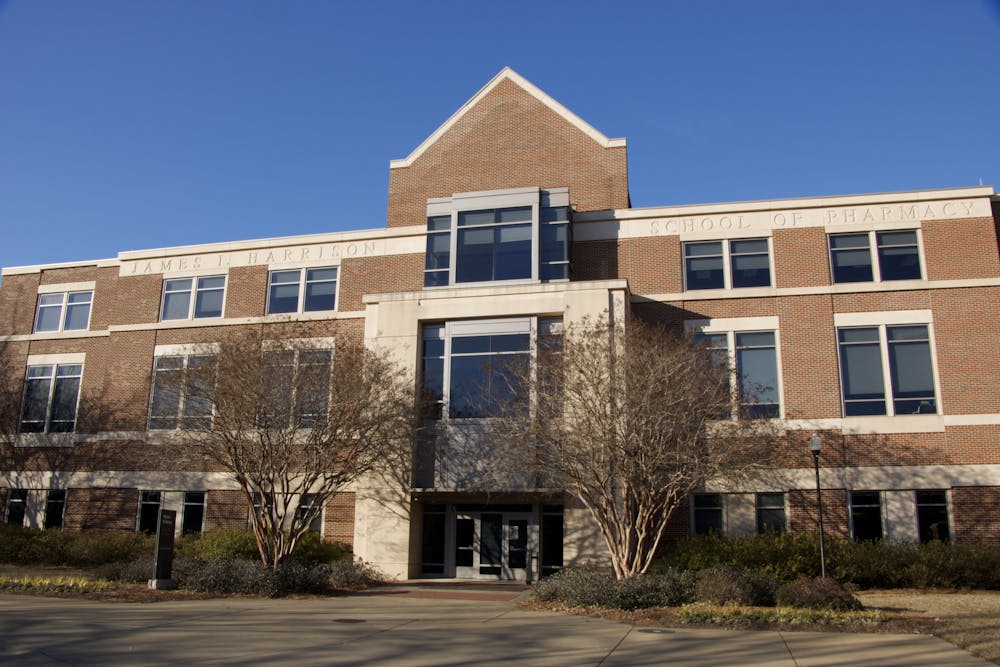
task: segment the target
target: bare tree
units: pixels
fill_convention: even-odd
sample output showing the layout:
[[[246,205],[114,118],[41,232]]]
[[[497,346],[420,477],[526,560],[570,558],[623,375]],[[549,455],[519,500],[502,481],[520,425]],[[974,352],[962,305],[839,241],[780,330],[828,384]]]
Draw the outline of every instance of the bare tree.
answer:
[[[12,446],[16,438],[21,400],[23,371],[15,362],[8,343],[2,342],[0,346],[0,446]]]
[[[569,327],[562,339],[540,340],[535,364],[505,369],[517,404],[505,406],[494,421],[492,444],[504,442],[503,464],[534,476],[530,484],[536,488],[565,490],[578,498],[589,511],[607,543],[616,577],[625,578],[645,572],[653,561],[669,519],[688,495],[708,480],[733,479],[769,463],[778,433],[769,420],[744,418],[733,412],[753,402],[751,396],[737,396],[735,376],[728,364],[707,349],[659,327],[632,320],[624,330],[601,322],[588,321]]]
[[[334,495],[362,476],[380,471],[388,462],[409,461],[413,415],[413,381],[386,354],[366,349],[363,344],[338,337],[335,350],[297,347],[288,342],[263,340],[256,334],[233,335],[185,367],[154,379],[154,420],[160,398],[169,405],[182,397],[185,404],[175,454],[189,465],[218,467],[232,475],[252,508],[251,522],[263,564],[276,569],[289,559],[295,547]]]

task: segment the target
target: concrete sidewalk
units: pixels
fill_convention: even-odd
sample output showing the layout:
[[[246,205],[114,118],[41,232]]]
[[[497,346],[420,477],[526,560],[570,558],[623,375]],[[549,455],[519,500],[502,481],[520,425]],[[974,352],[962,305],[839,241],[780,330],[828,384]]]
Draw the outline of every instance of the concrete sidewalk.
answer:
[[[24,665],[159,665],[185,663],[201,665],[385,665],[390,666],[509,665],[545,666],[680,665],[806,667],[845,665],[922,667],[990,665],[933,636],[634,628],[598,619],[517,610],[510,599],[450,599],[445,588],[430,592],[398,586],[373,593],[325,599],[283,600],[235,599],[152,603],[108,603],[8,595],[0,595],[0,663]]]

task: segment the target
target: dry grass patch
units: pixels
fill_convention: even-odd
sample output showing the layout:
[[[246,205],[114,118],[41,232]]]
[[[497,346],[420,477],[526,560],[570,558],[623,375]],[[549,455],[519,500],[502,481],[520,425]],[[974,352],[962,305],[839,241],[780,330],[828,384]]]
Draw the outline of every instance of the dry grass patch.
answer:
[[[866,608],[879,609],[901,619],[908,619],[922,632],[940,637],[973,654],[996,663],[1000,665],[1000,592],[991,591],[903,590],[872,590],[857,593]]]

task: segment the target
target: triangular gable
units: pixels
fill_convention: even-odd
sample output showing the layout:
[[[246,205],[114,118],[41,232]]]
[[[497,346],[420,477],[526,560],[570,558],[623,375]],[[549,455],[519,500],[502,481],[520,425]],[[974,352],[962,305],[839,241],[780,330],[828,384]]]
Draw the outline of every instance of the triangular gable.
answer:
[[[578,129],[589,136],[600,145],[606,148],[626,146],[626,139],[622,138],[610,139],[536,86],[517,73],[509,67],[505,67],[405,158],[390,161],[390,168],[408,167],[476,105],[491,91],[504,80],[511,80]]]

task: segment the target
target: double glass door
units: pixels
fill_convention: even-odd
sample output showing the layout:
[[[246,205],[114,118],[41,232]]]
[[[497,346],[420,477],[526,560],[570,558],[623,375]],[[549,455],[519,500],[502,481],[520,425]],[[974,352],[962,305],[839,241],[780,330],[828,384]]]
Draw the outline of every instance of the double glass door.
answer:
[[[528,580],[537,578],[537,573],[532,572],[533,563],[532,558],[536,550],[537,530],[531,513],[499,512],[456,513],[455,536],[455,553],[456,577],[510,580]]]

